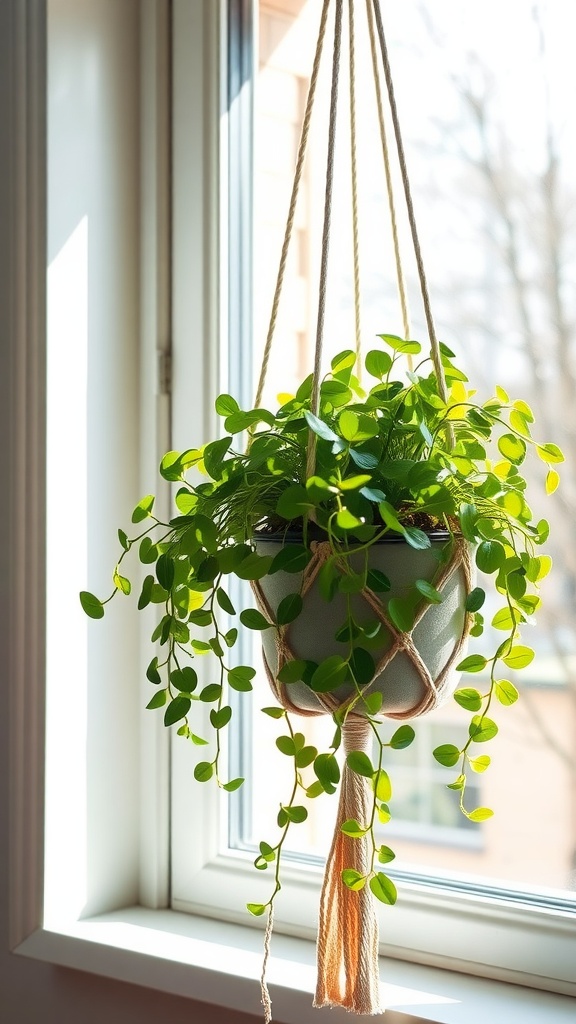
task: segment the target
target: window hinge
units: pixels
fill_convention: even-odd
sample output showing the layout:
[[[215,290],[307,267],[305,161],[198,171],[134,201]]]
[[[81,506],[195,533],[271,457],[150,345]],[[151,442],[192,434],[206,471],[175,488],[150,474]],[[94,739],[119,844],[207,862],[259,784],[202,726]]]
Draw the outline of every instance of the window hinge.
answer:
[[[169,350],[158,351],[158,393],[162,395],[170,395],[172,390],[172,354]]]

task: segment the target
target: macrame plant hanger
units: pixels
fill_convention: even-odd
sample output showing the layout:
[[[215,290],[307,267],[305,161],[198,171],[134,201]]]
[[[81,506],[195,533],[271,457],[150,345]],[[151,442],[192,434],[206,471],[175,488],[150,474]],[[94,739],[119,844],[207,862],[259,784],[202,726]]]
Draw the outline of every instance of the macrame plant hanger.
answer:
[[[353,892],[341,883],[342,868],[354,868],[363,875],[369,867],[368,839],[350,838],[339,829],[345,819],[369,820],[371,796],[367,781],[344,765],[335,833],[327,863],[320,904],[318,942],[318,977],[314,1006],[342,1006],[356,1014],[371,1015],[382,1012],[379,993],[378,928],[373,896],[367,887]],[[310,411],[318,416],[329,255],[344,2],[348,8],[350,160],[351,172],[355,346],[360,363],[361,318],[356,137],[356,46],[355,13],[363,5],[362,0],[323,0],[319,31],[306,103],[288,214],[271,313],[254,407],[261,406],[275,329],[309,136],[323,49],[328,32],[329,11],[334,8],[334,28],[323,227],[321,249],[319,290]],[[383,23],[380,0],[365,0],[365,7],[396,270],[397,285],[405,339],[410,339],[410,319],[400,249],[380,75],[384,78],[426,322],[432,360],[442,399],[448,397],[417,229]],[[355,750],[370,751],[371,725],[361,714],[348,713],[342,732],[345,753]],[[307,715],[335,712],[332,694],[316,694],[322,709],[309,712],[293,705],[288,693],[266,665],[269,681],[279,702],[290,712]],[[426,694],[420,705],[402,718],[430,711],[439,701],[442,679],[434,680],[422,665]],[[269,907],[261,985],[266,1024],[272,1021],[271,1004],[265,978],[273,923],[273,908]],[[468,584],[471,572],[467,546],[460,544],[439,586],[461,565]],[[320,543],[304,575],[303,594],[312,585],[328,553]],[[310,430],[307,455],[306,477],[314,475],[317,435]],[[397,648],[407,650],[414,662],[421,661],[409,635],[396,633]],[[285,633],[277,634],[279,663],[292,656]],[[274,619],[259,587],[255,584],[256,597],[265,614]],[[458,644],[442,676],[457,662],[460,651]],[[373,609],[380,618],[384,613],[377,599]],[[385,624],[395,633],[388,619]]]

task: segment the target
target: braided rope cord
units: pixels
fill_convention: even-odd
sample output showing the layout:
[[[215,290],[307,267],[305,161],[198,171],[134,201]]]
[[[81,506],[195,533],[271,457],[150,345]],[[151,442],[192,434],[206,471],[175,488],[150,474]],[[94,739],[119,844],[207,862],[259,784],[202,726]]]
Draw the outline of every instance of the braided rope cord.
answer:
[[[343,0],[335,0],[336,6],[329,122],[323,231],[322,236],[318,307],[311,400],[311,412],[317,416],[319,409],[323,338],[325,317],[328,265],[332,211],[333,187],[337,117],[339,76],[342,30]],[[314,475],[317,439],[314,431],[309,431],[306,470],[306,478]]]
[[[404,337],[409,340],[411,332],[407,293],[402,263],[399,239],[397,218],[387,133],[384,115],[384,109],[378,64],[378,59],[372,0],[366,0],[366,7],[372,64],[381,143],[385,175],[394,254],[397,285],[403,325]],[[412,371],[412,357],[408,356],[409,367]]]
[[[404,147],[399,120],[394,87],[383,23],[380,0],[373,0],[376,25],[380,46],[397,151],[415,257],[431,349],[431,354],[438,382],[440,396],[445,403],[447,400],[447,390],[440,349],[431,308],[430,298],[416,221]]]
[[[356,142],[357,137],[356,118],[356,92],[355,88],[356,76],[354,1],[349,0],[349,88],[350,110],[350,147],[351,169],[352,209],[353,253],[354,298],[355,330],[355,345],[359,379],[361,375],[361,306],[358,210],[357,149]]]
[[[255,408],[259,407],[261,403],[265,384],[284,280],[288,254],[293,231],[295,216],[305,160],[322,54],[326,33],[330,0],[324,0],[317,42],[303,120],[287,220],[267,336],[255,399]]]

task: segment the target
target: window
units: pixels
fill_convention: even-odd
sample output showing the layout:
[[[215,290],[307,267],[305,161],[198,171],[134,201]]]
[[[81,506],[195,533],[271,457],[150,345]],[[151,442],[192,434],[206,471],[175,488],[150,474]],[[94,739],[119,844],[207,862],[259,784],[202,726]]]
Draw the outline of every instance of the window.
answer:
[[[545,121],[525,123],[518,112],[517,80],[528,71],[533,92],[560,89],[562,83],[544,46],[561,48],[561,15],[556,6],[500,16],[502,39],[517,31],[519,45],[493,48],[486,34],[490,20],[482,14],[464,16],[446,0],[430,25],[424,7],[389,14],[398,95],[404,117],[423,234],[426,239],[438,320],[448,343],[465,352],[471,373],[491,387],[494,366],[503,385],[529,395],[546,430],[561,440],[565,429],[537,391],[544,355],[530,349],[543,328],[558,332],[550,306],[555,297],[569,303],[563,279],[571,263],[568,248],[560,280],[544,287],[534,266],[537,256],[526,214],[533,188],[541,189],[536,203],[544,230],[547,203],[545,105],[537,108]],[[382,934],[396,931],[399,947],[416,957],[478,959],[472,945],[466,953],[466,919],[473,932],[478,899],[499,925],[546,919],[563,929],[574,913],[573,864],[575,838],[570,825],[575,776],[568,763],[573,720],[572,679],[575,637],[553,592],[548,592],[551,621],[539,624],[537,666],[518,680],[524,694],[521,708],[500,711],[501,744],[493,752],[496,767],[476,780],[478,802],[496,806],[496,824],[474,825],[461,818],[445,786],[450,779],[429,757],[429,734],[444,737],[462,728],[455,705],[418,724],[419,743],[390,765],[396,789],[388,835],[398,853],[397,876],[406,887],[391,917],[383,916]],[[233,322],[251,326],[239,339],[253,350],[253,368],[258,367],[276,273],[269,253],[280,248],[291,178],[321,4],[314,0],[260,0],[252,36],[246,21],[231,21],[230,47],[242,46],[249,62],[252,37],[259,42],[259,56],[254,58],[254,179],[241,179],[254,207],[252,292],[243,263],[244,293],[238,293]],[[211,868],[190,870],[186,852],[194,828],[178,822],[173,882],[175,908],[198,908],[240,920],[242,902],[224,867],[233,862],[249,899],[266,902],[266,879],[247,875],[270,797],[266,787],[275,728],[262,720],[257,698],[232,746],[233,772],[252,780],[232,801],[229,833],[214,834]],[[268,400],[273,403],[275,390],[287,391],[310,367],[320,223],[324,144],[320,127],[311,145],[269,377]],[[364,104],[358,131],[359,173],[365,174],[360,195],[361,259],[366,300],[363,330],[368,339],[386,328],[400,332],[381,163],[369,133],[377,115]],[[303,929],[310,925],[308,887],[316,886],[334,809],[326,800],[306,825],[293,830],[292,869],[276,914],[277,928]],[[325,338],[335,337],[334,351],[348,346],[353,335],[348,166],[344,140],[337,172],[338,219],[335,224],[328,299],[333,309]],[[480,955],[502,967],[540,972],[541,934],[532,946],[525,932],[509,957],[506,939]],[[426,927],[412,928],[418,900],[428,916],[443,892],[449,909],[459,908],[460,920],[453,936],[436,928],[430,949]],[[234,94],[229,109],[230,138],[249,137],[252,125]],[[402,237],[416,336],[423,336],[419,301],[406,237]],[[245,364],[243,376],[233,377],[228,389],[249,403],[252,394]],[[570,200],[568,164],[555,180],[558,202]],[[517,127],[505,145],[495,97],[503,97],[507,122]],[[561,554],[555,587],[570,594]],[[522,232],[522,268],[508,233]],[[178,779],[186,778],[186,754],[175,751]],[[316,110],[326,110],[326,79],[320,81]],[[542,512],[556,518],[563,537],[562,507]],[[428,89],[414,89],[424,64]],[[196,799],[176,789],[179,806]],[[478,103],[489,124],[473,119]],[[432,117],[426,96],[439,96]],[[556,364],[548,358],[546,373],[553,380]],[[235,182],[239,162],[231,160],[229,173]],[[516,197],[519,167],[526,179]],[[232,249],[231,268],[238,266],[238,249]],[[245,104],[252,84],[247,78],[242,99]],[[546,970],[557,971],[552,953]],[[533,61],[541,61],[536,85]],[[241,171],[248,176],[250,160],[246,158]],[[529,329],[524,322],[527,302],[530,312]],[[280,755],[275,774],[284,770]]]
[[[61,430],[62,456],[51,464],[55,482],[61,472],[66,493],[75,476],[74,517],[101,537],[101,546],[90,545],[93,572],[98,573],[130,500],[118,490],[118,508],[107,508],[104,522],[94,510],[111,481],[108,460],[117,468],[128,458],[138,461],[137,433],[146,434],[145,451],[153,453],[156,424],[164,422],[166,398],[155,385],[158,335],[165,341],[166,210],[154,204],[165,202],[167,165],[165,33],[169,33],[168,6],[174,11],[173,267],[174,407],[171,439],[161,435],[158,448],[182,446],[206,430],[210,412],[202,400],[220,374],[215,346],[190,354],[190,338],[216,337],[217,304],[213,301],[221,259],[215,189],[218,147],[223,160],[234,139],[228,135],[228,104],[219,109],[216,55],[224,53],[216,3],[175,0],[154,6],[154,19],[135,23],[135,5],[108,5],[115,23],[109,32],[100,20],[91,39],[80,14],[74,26],[87,45],[70,49],[85,90],[77,100],[95,104],[83,127],[100,131],[97,156],[106,148],[112,161],[102,173],[113,200],[78,209],[54,248],[53,284],[76,315],[74,337],[60,339],[73,351],[78,385],[85,388],[84,371],[98,369],[90,382],[92,458],[89,484],[84,475],[84,433],[69,439],[52,398],[52,428]],[[31,735],[41,744],[42,655],[35,630],[26,635],[26,611],[37,613],[42,584],[41,530],[26,532],[27,496],[18,491],[10,524],[19,543],[8,553],[16,599],[11,604],[16,669],[7,681],[14,689],[13,769],[24,793],[32,793],[12,835],[20,930],[13,943],[25,954],[231,1005],[228,986],[215,971],[210,943],[226,945],[218,922],[187,923],[162,910],[147,917],[143,907],[162,907],[166,903],[168,759],[165,732],[145,714],[134,652],[140,648],[132,618],[109,619],[111,632],[93,631],[80,616],[76,651],[58,648],[57,628],[50,634],[52,675],[48,694],[47,901],[45,926],[34,933],[38,908],[25,903],[29,892],[37,893],[34,877],[26,887],[22,878],[41,829],[40,771],[32,755]],[[573,961],[573,918],[560,901],[538,911],[544,930],[528,924],[521,907],[493,899],[479,900],[473,889],[444,894],[441,877],[432,890],[413,875],[404,887],[403,909],[393,916],[397,955],[418,960],[428,937],[439,962],[524,980],[523,972],[534,970],[535,984],[567,991]],[[245,921],[241,891],[261,885],[242,850],[230,847],[225,813],[207,787],[190,787],[191,756],[186,744],[175,742],[171,754],[173,818],[172,845],[173,907]],[[306,935],[314,932],[310,915],[319,881],[318,866],[296,864],[286,884],[290,912],[279,915],[279,927]],[[90,339],[86,317],[98,315],[99,291],[93,292],[94,230],[115,223],[117,215],[131,222],[95,262],[118,303],[106,303],[117,316],[111,336],[103,326]],[[68,500],[65,515],[52,502],[50,527],[66,550],[60,563],[52,553],[52,579],[62,578],[62,588],[76,590],[86,543],[71,557],[67,548],[74,525]],[[28,440],[29,466],[38,469],[33,441],[43,437],[29,404],[18,420],[19,436]],[[243,937],[242,973],[258,977],[260,936]],[[133,364],[137,363],[149,404],[156,404],[158,417],[140,417]],[[249,27],[250,4],[229,3],[231,38],[238,27]],[[137,496],[154,474],[154,456],[126,484]],[[477,923],[472,964],[463,946],[463,927],[472,913]],[[139,350],[136,306],[140,293],[149,304],[141,321],[144,335],[153,323],[152,334]],[[238,76],[232,100],[244,106],[250,92],[250,75]],[[41,333],[33,326],[19,335],[23,352],[32,353]],[[51,354],[55,379],[70,371],[66,350]],[[124,306],[115,281],[115,269],[131,297],[129,322],[122,322]],[[113,391],[103,381],[98,343],[103,337]],[[34,398],[35,381],[20,368],[12,377]],[[142,217],[143,265],[136,242],[139,197],[147,214]],[[146,72],[142,89],[135,88],[135,70],[141,55]],[[33,225],[38,195],[31,187],[26,210]],[[298,270],[306,269],[307,242],[300,238]],[[456,925],[443,935],[438,922],[447,912]],[[129,357],[109,343],[127,336]],[[165,932],[160,954],[151,936],[154,928]],[[66,290],[65,261],[79,284]],[[76,78],[72,74],[62,92],[73,100]],[[296,351],[304,352],[303,325],[298,322]],[[42,506],[40,475],[29,484]],[[259,1011],[240,983],[245,1009]],[[499,968],[492,968],[496,922]],[[135,129],[139,113],[143,118],[141,139]],[[41,35],[43,25],[32,18],[32,29]],[[41,296],[41,269],[33,284]],[[80,394],[69,399],[80,409]],[[183,964],[196,964],[186,975]],[[34,582],[31,594],[22,583]]]

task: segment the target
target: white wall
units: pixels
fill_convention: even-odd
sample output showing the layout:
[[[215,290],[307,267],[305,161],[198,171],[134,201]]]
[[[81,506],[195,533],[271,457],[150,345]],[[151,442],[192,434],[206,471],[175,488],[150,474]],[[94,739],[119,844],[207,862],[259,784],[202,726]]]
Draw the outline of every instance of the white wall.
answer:
[[[45,233],[42,216],[45,169],[44,147],[35,141],[35,126],[42,128],[44,117],[43,21],[41,0],[2,0],[0,7],[0,479],[4,482],[0,513],[0,688],[4,709],[0,721],[0,1024],[155,1024],[159,1023],[245,1024],[254,1018],[16,956],[9,950],[40,922],[42,863],[33,843],[15,858],[17,833],[33,835],[37,809],[30,806],[26,780],[33,780],[30,792],[42,792],[43,750],[26,742],[26,723],[42,717],[44,605],[41,565],[44,521],[44,442],[45,438],[44,301]],[[58,131],[76,124],[77,131],[69,131],[70,148],[51,151],[50,186],[63,185],[63,204],[52,208],[47,260],[53,260],[76,231],[73,259],[86,255],[94,271],[86,290],[73,290],[68,298],[79,325],[88,310],[87,349],[63,349],[51,370],[60,372],[70,358],[80,374],[83,360],[98,358],[98,346],[109,346],[112,364],[119,338],[129,344],[115,362],[116,374],[112,380],[97,379],[91,391],[88,416],[82,424],[74,418],[80,406],[77,393],[70,396],[69,430],[76,443],[80,431],[101,433],[101,460],[88,482],[82,466],[69,466],[60,477],[69,499],[62,506],[62,537],[66,538],[66,517],[75,511],[75,487],[80,487],[80,503],[89,506],[104,477],[106,455],[120,440],[133,447],[134,437],[116,437],[117,418],[110,410],[123,401],[134,407],[137,383],[138,240],[136,171],[138,147],[138,64],[139,0],[54,0],[52,29],[61,27],[54,46],[68,56],[75,88],[66,83],[66,71],[52,79],[51,118]],[[103,813],[109,816],[110,843],[98,855],[114,855],[114,817],[137,805],[136,793],[119,794],[111,788]],[[59,420],[52,409],[51,438],[66,429],[66,417]],[[40,27],[37,40],[26,35],[29,24]],[[103,420],[97,404],[109,396]],[[92,129],[87,148],[80,132]],[[51,324],[58,338],[60,329],[51,312]],[[114,84],[121,86],[119,100],[113,96]],[[125,897],[120,877],[118,899]],[[125,487],[137,486],[136,474]]]

